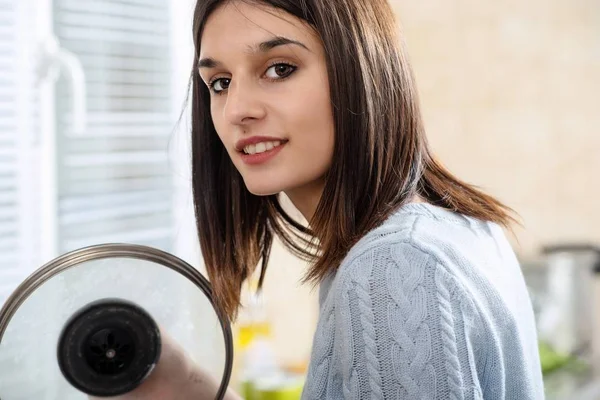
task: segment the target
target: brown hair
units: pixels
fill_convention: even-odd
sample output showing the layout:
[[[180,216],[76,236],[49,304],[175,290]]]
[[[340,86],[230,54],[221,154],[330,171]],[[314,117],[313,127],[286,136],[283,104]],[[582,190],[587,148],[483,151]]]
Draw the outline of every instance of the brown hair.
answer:
[[[230,318],[236,318],[242,284],[261,264],[259,287],[264,277],[273,240],[276,235],[295,254],[313,263],[304,280],[316,283],[329,272],[336,269],[351,247],[365,234],[379,225],[393,212],[418,195],[430,203],[462,214],[509,226],[511,210],[492,197],[457,179],[433,157],[425,135],[412,73],[392,11],[386,0],[253,0],[253,4],[275,7],[307,22],[320,35],[326,56],[335,129],[334,159],[326,177],[325,188],[309,228],[293,220],[283,209],[276,195],[259,197],[249,192],[215,131],[211,118],[209,91],[200,78],[196,67],[200,51],[200,40],[207,17],[224,0],[199,0],[195,8],[194,23],[195,59],[192,74],[192,174],[196,221],[203,256],[216,301]]]

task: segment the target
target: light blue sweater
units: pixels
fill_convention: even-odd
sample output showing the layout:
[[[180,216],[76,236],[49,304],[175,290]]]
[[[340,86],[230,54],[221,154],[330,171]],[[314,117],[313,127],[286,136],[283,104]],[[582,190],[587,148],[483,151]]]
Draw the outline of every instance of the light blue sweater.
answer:
[[[353,247],[335,274],[327,277],[320,285],[320,312],[303,399],[483,399],[487,400],[504,399],[524,400],[544,398],[543,386],[532,307],[518,262],[500,226],[470,218],[431,205],[413,203],[405,206]]]

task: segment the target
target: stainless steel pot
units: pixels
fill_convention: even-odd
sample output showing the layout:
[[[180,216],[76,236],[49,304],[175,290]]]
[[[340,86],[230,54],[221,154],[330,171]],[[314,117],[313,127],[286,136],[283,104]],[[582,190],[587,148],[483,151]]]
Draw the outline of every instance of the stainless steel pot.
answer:
[[[540,339],[546,342],[555,350],[562,353],[585,356],[590,355],[594,346],[594,341],[600,338],[596,325],[597,316],[600,311],[600,305],[596,302],[597,293],[596,278],[600,272],[600,247],[587,244],[558,244],[546,246],[542,249],[546,271],[546,282],[544,295],[538,298],[539,315],[537,323]]]

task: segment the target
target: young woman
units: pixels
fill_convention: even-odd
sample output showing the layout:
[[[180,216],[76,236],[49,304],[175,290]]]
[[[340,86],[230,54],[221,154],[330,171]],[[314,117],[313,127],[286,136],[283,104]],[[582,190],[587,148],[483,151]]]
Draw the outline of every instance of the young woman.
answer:
[[[241,284],[259,267],[264,278],[272,241],[276,235],[295,253],[312,261],[305,280],[320,284],[320,312],[303,399],[540,399],[544,398],[533,313],[519,265],[501,228],[511,225],[510,210],[495,199],[454,177],[433,157],[425,135],[412,74],[392,12],[386,0],[277,0],[245,1],[198,0],[194,31],[196,54],[193,75],[193,186],[198,230],[205,262],[217,301],[232,319],[239,305]],[[180,350],[170,346],[151,382],[140,388],[150,398],[167,398],[166,393],[177,393],[183,398],[212,398],[217,388],[202,379],[201,367],[189,364]],[[307,227],[294,221],[280,206],[279,194],[285,193],[309,223]]]

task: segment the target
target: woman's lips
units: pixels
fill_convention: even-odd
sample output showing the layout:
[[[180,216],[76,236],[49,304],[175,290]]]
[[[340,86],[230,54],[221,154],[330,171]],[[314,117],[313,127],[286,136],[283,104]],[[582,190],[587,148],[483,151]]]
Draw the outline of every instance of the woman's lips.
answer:
[[[265,163],[270,160],[278,154],[286,144],[286,141],[282,141],[279,145],[263,152],[252,154],[248,154],[242,151],[240,154],[243,162],[249,165],[257,165]]]
[[[268,136],[252,136],[237,141],[235,144],[235,149],[238,151],[243,151],[245,147],[250,145],[254,145],[265,142],[279,142],[281,143],[287,141],[281,138]]]

